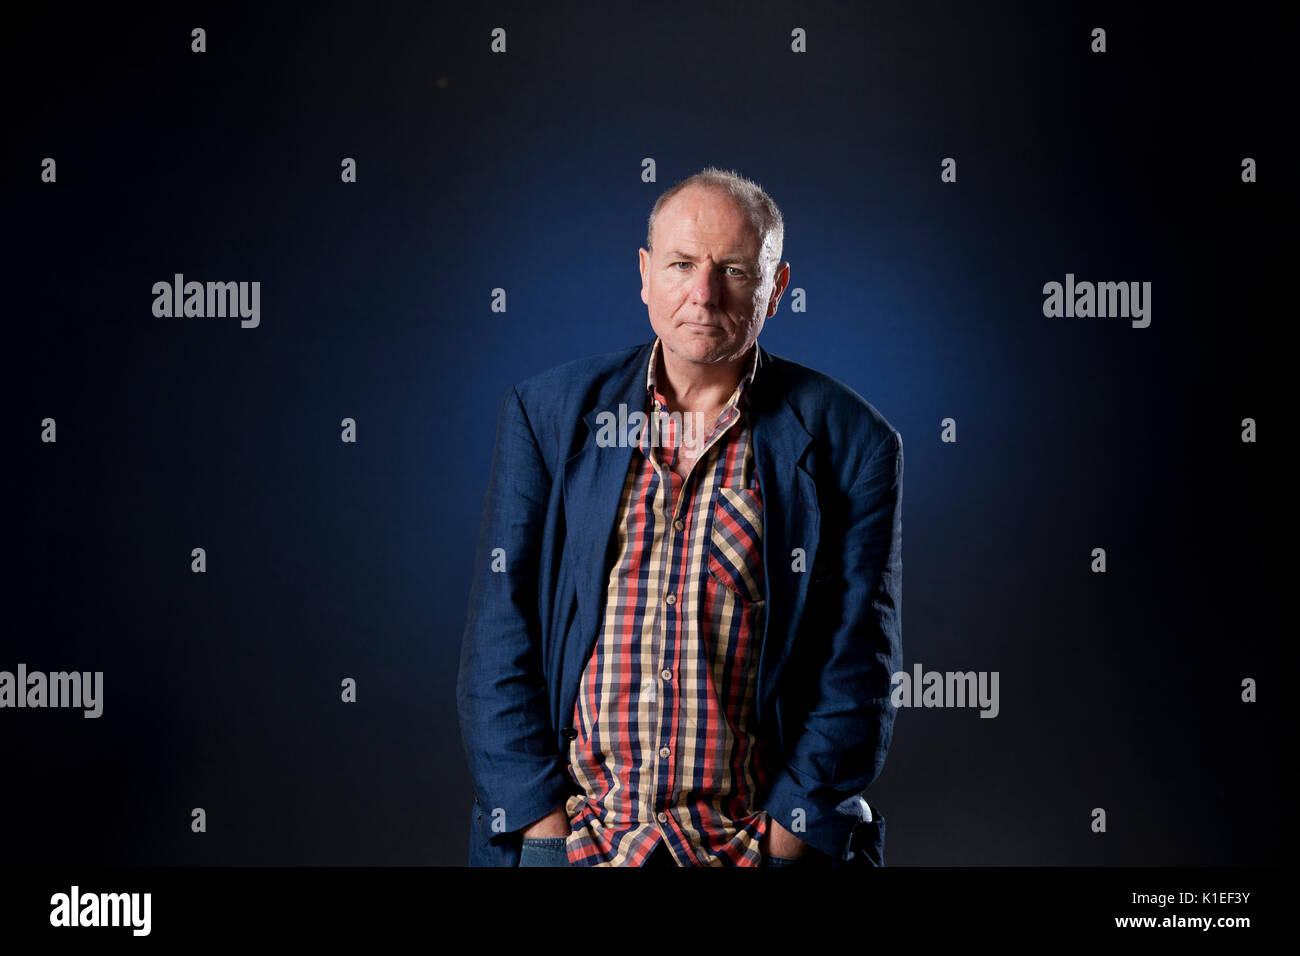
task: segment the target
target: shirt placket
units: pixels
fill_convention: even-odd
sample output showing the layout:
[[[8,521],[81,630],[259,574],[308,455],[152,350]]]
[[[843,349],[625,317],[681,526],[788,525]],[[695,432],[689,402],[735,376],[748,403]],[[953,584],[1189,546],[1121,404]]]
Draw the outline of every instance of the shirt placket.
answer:
[[[738,405],[732,402],[713,426],[696,461],[685,479],[680,479],[670,467],[679,452],[681,435],[676,434],[672,421],[657,414],[662,410],[661,397],[656,394],[651,417],[649,458],[659,478],[654,505],[656,545],[660,550],[666,580],[656,583],[658,626],[653,629],[659,641],[658,654],[660,693],[656,695],[658,701],[652,781],[655,817],[669,843],[687,858],[699,863],[689,844],[670,825],[670,811],[678,809],[675,781],[675,759],[681,743],[680,734],[676,731],[677,699],[685,623],[679,594],[685,573],[683,557],[689,546],[687,518],[700,474],[706,473],[709,459],[715,446],[740,415]],[[668,442],[662,442],[660,424],[668,425]],[[682,480],[680,492],[674,486],[676,480]],[[670,454],[658,455],[657,449],[666,449]]]

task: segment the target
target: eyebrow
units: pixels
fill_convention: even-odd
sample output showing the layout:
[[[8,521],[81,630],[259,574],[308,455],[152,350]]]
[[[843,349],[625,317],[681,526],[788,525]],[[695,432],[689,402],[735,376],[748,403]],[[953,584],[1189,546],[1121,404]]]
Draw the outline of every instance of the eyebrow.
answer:
[[[733,265],[738,264],[750,267],[756,267],[757,261],[738,254],[733,254],[716,261],[722,265]],[[698,261],[696,257],[688,253],[678,250],[674,250],[668,254],[671,261],[679,260]]]

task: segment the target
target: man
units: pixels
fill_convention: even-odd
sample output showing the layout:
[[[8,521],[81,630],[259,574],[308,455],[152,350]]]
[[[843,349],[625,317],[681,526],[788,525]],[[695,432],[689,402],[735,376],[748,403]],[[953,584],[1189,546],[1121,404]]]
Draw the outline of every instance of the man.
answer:
[[[789,281],[780,210],[755,182],[711,167],[664,192],[652,210],[639,272],[655,341],[634,348],[569,363],[516,385],[503,400],[477,553],[458,683],[458,714],[475,790],[470,865],[799,866],[883,863],[884,818],[861,796],[882,768],[894,726],[889,681],[901,664],[901,437],[863,397],[826,375],[771,355],[756,342]]]

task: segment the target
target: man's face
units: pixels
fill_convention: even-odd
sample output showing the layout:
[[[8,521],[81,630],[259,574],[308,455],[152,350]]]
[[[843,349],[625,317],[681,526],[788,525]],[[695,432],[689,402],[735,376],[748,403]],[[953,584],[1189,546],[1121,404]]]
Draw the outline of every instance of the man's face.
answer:
[[[653,256],[644,249],[639,250],[642,283],[641,298],[647,305],[652,327],[666,349],[685,362],[708,365],[740,359],[757,339],[767,317],[773,315],[788,279],[788,263],[781,263],[770,278],[761,272],[759,230],[725,192],[694,185],[677,194],[660,211],[653,230]]]

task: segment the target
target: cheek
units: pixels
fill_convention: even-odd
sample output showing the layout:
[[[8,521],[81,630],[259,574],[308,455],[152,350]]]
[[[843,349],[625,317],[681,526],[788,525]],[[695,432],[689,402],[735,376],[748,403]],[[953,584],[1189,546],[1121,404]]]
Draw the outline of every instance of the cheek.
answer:
[[[742,320],[747,321],[759,308],[760,297],[757,290],[751,289],[731,289],[726,292],[723,302],[726,312],[735,320]]]

